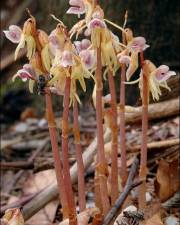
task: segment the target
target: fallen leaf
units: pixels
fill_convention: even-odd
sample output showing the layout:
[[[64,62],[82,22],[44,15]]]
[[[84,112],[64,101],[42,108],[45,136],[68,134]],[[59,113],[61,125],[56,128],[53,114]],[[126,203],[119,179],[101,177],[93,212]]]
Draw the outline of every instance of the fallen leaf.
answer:
[[[164,225],[162,221],[159,213],[156,214],[152,216],[154,217],[152,217],[146,221],[144,222],[146,223],[143,222],[144,225]]]
[[[56,178],[55,171],[51,169],[52,170],[48,170],[44,171],[34,174],[32,174],[25,184],[23,188],[24,193],[26,194],[35,193],[43,189],[53,183],[56,182]],[[54,201],[49,203],[41,210],[29,219],[27,222],[28,225],[49,225],[53,222],[56,212],[58,204],[58,201],[56,200]]]
[[[179,188],[179,170],[178,159],[176,159],[171,162],[168,162],[164,160],[160,160],[158,164],[158,168],[156,176],[155,186],[155,190],[161,201],[165,201],[166,200],[174,194]]]

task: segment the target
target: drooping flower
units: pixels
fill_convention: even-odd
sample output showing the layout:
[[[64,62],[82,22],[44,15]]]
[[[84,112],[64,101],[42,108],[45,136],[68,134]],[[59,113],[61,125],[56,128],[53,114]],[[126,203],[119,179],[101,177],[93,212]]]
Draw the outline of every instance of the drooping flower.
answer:
[[[12,42],[15,43],[19,43],[21,38],[22,31],[21,28],[15,25],[10,25],[9,28],[9,30],[7,30],[3,31],[7,39],[8,39]]]
[[[155,76],[158,81],[161,82],[165,81],[171,77],[172,76],[176,75],[177,74],[173,71],[170,71],[168,66],[164,65],[160,65],[162,66],[159,66],[156,70]]]
[[[148,80],[148,83],[149,93],[151,93],[153,100],[159,100],[159,96],[163,93],[161,91],[161,87],[164,88],[165,88],[170,91],[171,90],[166,81],[172,76],[176,75],[177,74],[173,71],[170,71],[168,66],[164,65],[162,65],[157,68],[156,67],[150,60],[146,60],[144,61],[143,72],[142,69],[140,75],[139,79],[136,80],[131,82],[125,82],[128,84],[132,84],[139,83],[139,85],[141,97],[143,97],[142,92],[143,75],[144,76],[146,76]]]
[[[83,41],[75,41],[74,43],[78,53],[79,53],[83,50],[85,50],[90,47],[91,44],[90,40],[86,39],[81,40]]]
[[[132,39],[133,40],[129,42],[127,47],[130,52],[133,52],[138,53],[145,50],[150,46],[146,44],[146,41],[144,37],[136,37]]]
[[[73,61],[73,57],[72,52],[66,50],[64,51],[63,51],[61,59],[60,65],[64,67],[73,66],[74,62]]]
[[[42,30],[38,29],[37,34],[38,39],[41,46],[41,56],[42,62],[45,68],[48,72],[50,71],[51,63],[50,51],[49,42],[48,35]]]
[[[24,24],[22,33],[21,34],[20,42],[19,43],[15,51],[15,58],[16,60],[20,49],[24,48],[26,45],[27,49],[27,55],[28,59],[32,59],[31,58],[34,54],[36,49],[36,45],[35,38],[34,38],[36,34],[36,22],[34,17],[32,15]]]
[[[85,13],[85,5],[83,1],[84,0],[70,0],[69,3],[71,6],[67,11],[66,13],[69,14],[75,14],[80,15]]]
[[[88,69],[93,69],[95,67],[96,61],[96,55],[94,50],[82,50],[79,55],[81,57],[82,61],[87,69],[90,70]]]
[[[33,80],[37,79],[36,78],[36,74],[35,71],[31,65],[29,64],[25,64],[22,69],[18,70],[17,72],[13,77],[13,82],[17,76],[18,77],[21,78],[23,82],[25,82],[30,79]]]

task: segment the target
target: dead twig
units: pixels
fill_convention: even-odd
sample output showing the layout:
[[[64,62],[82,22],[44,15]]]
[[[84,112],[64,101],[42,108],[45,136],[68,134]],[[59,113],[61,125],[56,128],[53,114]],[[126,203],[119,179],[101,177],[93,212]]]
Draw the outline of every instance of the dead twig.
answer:
[[[124,190],[116,201],[112,208],[111,209],[106,216],[102,224],[103,225],[109,225],[112,221],[118,211],[121,207],[127,197],[129,193],[134,187],[138,186],[141,182],[139,182],[133,183],[134,178],[137,172],[139,164],[139,160],[136,158],[133,163],[131,168],[130,171],[126,184],[124,188]]]

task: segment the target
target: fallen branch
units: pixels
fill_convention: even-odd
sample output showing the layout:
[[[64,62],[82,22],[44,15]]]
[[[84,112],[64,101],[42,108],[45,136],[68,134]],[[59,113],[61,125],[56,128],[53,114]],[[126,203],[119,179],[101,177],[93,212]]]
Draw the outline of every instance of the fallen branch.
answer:
[[[127,197],[129,193],[134,187],[138,186],[141,182],[135,183],[133,183],[133,180],[137,172],[139,164],[139,160],[136,158],[133,163],[131,168],[130,171],[126,184],[124,188],[124,190],[116,201],[114,205],[108,213],[105,218],[102,224],[103,225],[109,225],[112,221],[112,220],[116,215],[119,210]]]
[[[171,116],[180,114],[179,113],[179,98],[176,98],[174,99],[162,102],[151,104],[149,105],[148,114],[148,119],[151,120],[156,119],[160,119]],[[126,113],[125,118],[126,116],[126,122],[131,123],[137,122],[141,120],[142,114],[142,107],[135,107],[135,112],[130,113]]]
[[[29,202],[23,207],[22,211],[24,219],[27,220],[41,209],[48,203],[58,196],[58,194],[57,183],[55,183],[50,186],[49,186],[44,190],[36,196]],[[91,144],[88,147],[83,154],[83,158],[84,164],[85,169],[86,169],[90,166],[94,159],[94,156],[96,152],[97,144],[97,139],[95,138]],[[71,167],[71,171],[70,169],[72,183],[75,183],[77,180],[77,163],[76,163]],[[105,142],[109,141],[110,133],[111,132],[107,129],[104,135],[104,138]]]
[[[180,144],[180,139],[178,138],[174,139],[170,139],[168,140],[158,141],[152,142],[147,144],[147,148],[150,149],[168,148],[169,147]],[[135,145],[137,146],[129,146],[128,150],[131,152],[136,152],[136,151],[140,150],[141,146],[139,145]]]

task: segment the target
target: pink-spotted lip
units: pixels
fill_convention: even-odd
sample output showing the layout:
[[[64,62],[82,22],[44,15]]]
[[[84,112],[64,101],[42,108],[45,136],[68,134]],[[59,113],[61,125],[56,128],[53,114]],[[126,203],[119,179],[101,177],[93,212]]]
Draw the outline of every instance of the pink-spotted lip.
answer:
[[[97,28],[106,28],[106,25],[104,21],[97,18],[95,18],[91,20],[88,26],[88,28],[92,30],[92,29]]]
[[[61,59],[60,65],[64,67],[73,66],[74,64],[73,60],[73,56],[71,52],[66,50],[64,51],[63,51]]]
[[[143,51],[149,47],[150,46],[146,44],[146,39],[143,37],[135,37],[137,38],[133,38],[133,40],[129,43],[128,48],[131,50],[138,52]]]
[[[95,51],[93,50],[89,50],[85,49],[87,50],[82,50],[79,55],[80,56],[82,61],[87,69],[91,69],[95,66],[96,62],[96,58]]]
[[[124,64],[127,66],[130,64],[131,60],[131,58],[130,57],[125,55],[122,55],[118,57],[119,63]]]
[[[9,30],[7,30],[3,31],[7,39],[8,39],[12,42],[17,44],[18,43],[20,42],[22,32],[21,28],[15,25],[10,25],[9,28]]]
[[[86,39],[81,40],[83,41],[75,41],[74,44],[78,53],[79,53],[83,50],[86,50],[88,47],[89,49],[89,47],[91,44],[90,40]]]
[[[78,15],[83,14],[85,13],[85,6],[83,0],[70,0],[69,3],[71,7],[68,9],[66,13],[69,14],[80,14]]]
[[[22,69],[18,70],[16,74],[16,77],[20,77],[22,80],[23,81],[25,82],[26,81],[29,79],[35,80],[35,76],[36,76],[35,72],[33,68],[30,64],[25,64]]]
[[[175,75],[177,74],[173,71],[170,71],[168,66],[164,65],[162,65],[158,67],[155,72],[155,78],[159,81],[161,82],[164,81],[168,80],[170,77]]]

